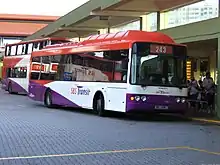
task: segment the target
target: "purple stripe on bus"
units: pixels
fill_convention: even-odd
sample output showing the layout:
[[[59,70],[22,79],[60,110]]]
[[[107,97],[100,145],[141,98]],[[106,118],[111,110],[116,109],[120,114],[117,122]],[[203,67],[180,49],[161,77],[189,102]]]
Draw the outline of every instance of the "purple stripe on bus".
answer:
[[[8,90],[9,81],[11,83],[12,91],[12,92],[21,93],[27,94],[27,91],[21,86],[16,82],[10,79],[5,79],[3,83],[4,83],[4,87],[3,88],[7,90]]]
[[[187,103],[177,103],[176,100],[177,97],[173,96],[168,96],[150,95],[138,95],[137,93],[137,96],[146,96],[147,98],[147,100],[145,102],[141,100],[140,101],[132,100],[131,99],[132,96],[135,96],[135,94],[127,94],[126,97],[126,112],[133,112],[137,111],[146,112],[157,112],[161,111],[165,113],[168,112],[183,112],[187,110]],[[159,110],[155,109],[155,106],[168,106],[168,109]]]
[[[54,91],[52,91],[52,100],[53,104],[62,106],[71,107],[80,108],[80,106],[79,106],[63,96],[58,93]]]
[[[40,84],[33,82],[34,81],[29,81],[29,85],[28,90],[29,90],[28,95],[28,97],[32,99],[33,100],[43,102],[44,100],[44,96],[46,89],[46,87]]]
[[[36,83],[32,81],[30,81],[29,86],[29,94],[28,96],[32,99],[36,101],[39,101],[44,102],[45,93],[47,89],[48,88],[42,85],[37,83]],[[72,107],[79,107],[77,108],[81,107],[79,106],[63,96],[56,92],[50,89],[51,91],[52,96],[52,100],[53,104],[61,106]]]

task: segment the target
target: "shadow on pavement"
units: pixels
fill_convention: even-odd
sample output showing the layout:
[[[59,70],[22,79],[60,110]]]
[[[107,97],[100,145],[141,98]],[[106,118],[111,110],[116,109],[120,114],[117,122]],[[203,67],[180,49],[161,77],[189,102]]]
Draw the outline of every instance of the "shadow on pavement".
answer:
[[[184,116],[172,114],[127,114],[116,112],[107,111],[105,117],[103,118],[112,118],[122,120],[138,121],[142,121],[155,122],[155,121],[160,122],[189,122],[192,120],[182,117]],[[96,115],[92,110],[75,108],[63,107],[58,107],[54,108],[50,108],[54,110],[56,109],[59,111],[73,112],[74,113],[82,114],[96,116]],[[40,104],[36,104],[33,106],[43,107],[48,110],[50,109],[48,107],[47,109],[44,105]]]

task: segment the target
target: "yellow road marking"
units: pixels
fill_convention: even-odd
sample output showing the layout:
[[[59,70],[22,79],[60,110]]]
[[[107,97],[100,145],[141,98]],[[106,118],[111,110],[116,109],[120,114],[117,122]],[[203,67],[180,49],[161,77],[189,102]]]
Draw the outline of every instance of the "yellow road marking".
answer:
[[[2,160],[8,160],[25,159],[30,159],[43,158],[60,157],[71,157],[75,156],[90,155],[106,154],[123,153],[135,152],[152,151],[158,151],[169,150],[182,149],[186,148],[185,146],[182,146],[178,147],[174,147],[158,148],[142,148],[138,149],[122,150],[112,150],[106,151],[90,152],[75,153],[69,154],[62,154],[46,155],[30,156],[26,156],[10,157],[0,158],[0,162]]]
[[[214,152],[202,149],[190,147],[185,147],[186,149],[196,151],[202,152],[214,155],[219,155],[220,157],[220,152]]]
[[[192,120],[205,122],[212,123],[220,124],[220,121],[216,120],[211,120],[198,118],[192,118]]]
[[[0,158],[0,161],[5,160],[11,160],[28,159],[46,158],[61,157],[72,157],[76,156],[91,155],[109,154],[122,153],[136,152],[153,151],[157,151],[172,150],[183,149],[195,151],[206,153],[214,155],[220,155],[220,153],[218,152],[212,152],[207,150],[201,149],[185,146],[176,146],[178,147],[174,147],[156,148],[141,148],[137,149],[123,150],[112,150],[92,152],[85,152],[77,153],[67,154],[63,154],[45,155],[27,156],[9,157]]]

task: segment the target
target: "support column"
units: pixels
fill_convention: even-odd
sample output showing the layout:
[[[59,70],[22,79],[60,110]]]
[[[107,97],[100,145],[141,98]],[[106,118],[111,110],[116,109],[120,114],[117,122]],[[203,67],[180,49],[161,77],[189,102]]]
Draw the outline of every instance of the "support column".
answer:
[[[141,16],[139,21],[140,23],[140,29],[142,32],[143,28],[143,18]]]
[[[110,33],[110,29],[111,30],[109,26],[107,29],[107,33]]]
[[[147,15],[144,15],[140,18],[142,18],[142,30],[145,31],[149,31],[148,24],[148,19]]]
[[[216,104],[215,109],[217,113],[218,118],[220,118],[220,103],[219,98],[220,100],[220,34],[218,37],[218,41],[217,56],[217,62],[218,60],[217,65],[217,94],[215,104]]]
[[[220,17],[220,1],[218,1],[218,17]]]
[[[157,14],[157,31],[159,31],[161,26],[161,20],[160,15],[160,11],[158,11]]]
[[[0,36],[0,46],[3,46],[3,37]]]

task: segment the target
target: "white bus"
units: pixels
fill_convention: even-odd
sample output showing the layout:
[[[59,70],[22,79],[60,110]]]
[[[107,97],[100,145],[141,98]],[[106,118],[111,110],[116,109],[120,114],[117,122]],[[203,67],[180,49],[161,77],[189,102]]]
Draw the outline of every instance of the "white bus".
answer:
[[[130,113],[145,112],[168,113],[185,113],[187,110],[186,96],[187,98],[186,75],[186,62],[187,52],[186,46],[177,44],[169,37],[161,33],[155,32],[133,31],[127,31],[113,34],[105,34],[93,36],[84,41],[72,46],[61,46],[58,48],[51,48],[38,51],[32,53],[32,65],[38,63],[40,70],[36,71],[35,67],[31,70],[29,88],[29,97],[36,101],[42,101],[47,107],[60,106],[80,107],[88,109],[92,109],[100,115],[103,115],[106,110]],[[54,70],[44,69],[46,66],[51,69],[54,64],[57,66]]]

